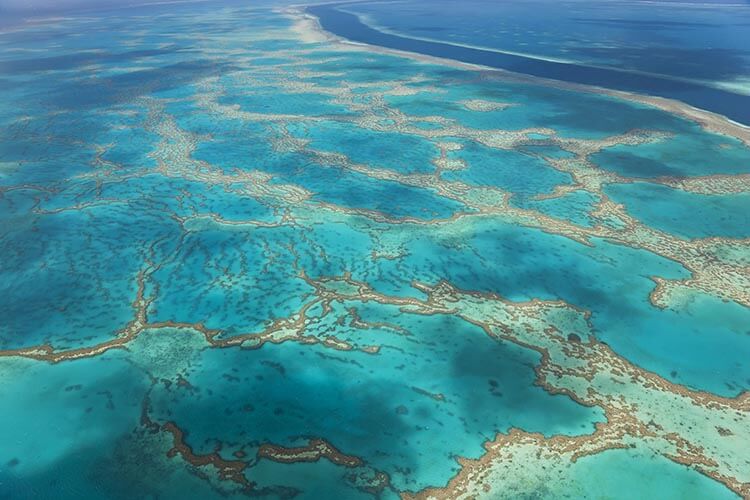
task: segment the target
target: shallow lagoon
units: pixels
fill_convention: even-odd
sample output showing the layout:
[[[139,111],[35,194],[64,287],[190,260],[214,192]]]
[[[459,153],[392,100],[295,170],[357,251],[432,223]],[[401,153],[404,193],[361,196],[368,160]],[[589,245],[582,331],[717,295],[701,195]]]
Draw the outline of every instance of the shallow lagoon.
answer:
[[[648,399],[631,401],[645,379],[662,390],[660,402],[698,392],[716,407],[716,417],[744,415],[733,398],[750,387],[748,309],[740,294],[727,301],[713,281],[689,289],[660,308],[650,299],[658,278],[674,283],[692,277],[683,256],[662,255],[631,236],[615,212],[596,212],[604,194],[623,204],[639,230],[655,229],[680,251],[688,238],[721,237],[728,246],[744,233],[742,220],[720,220],[728,206],[740,214],[747,194],[698,195],[660,185],[658,177],[747,173],[750,150],[734,139],[712,134],[669,114],[620,100],[516,83],[323,42],[304,44],[289,17],[269,10],[207,10],[182,6],[170,17],[72,19],[41,24],[32,43],[23,30],[1,34],[3,47],[39,48],[59,40],[54,61],[32,55],[3,60],[4,99],[25,105],[3,108],[0,178],[0,293],[1,401],[0,496],[31,497],[201,496],[385,496],[444,486],[472,460],[487,456],[483,444],[515,430],[539,435],[544,444],[600,434],[616,424],[622,408],[647,407]],[[609,494],[647,469],[645,488],[659,487],[676,498],[688,485],[708,495],[734,494],[697,464],[677,465],[669,439],[633,431],[646,420],[629,426],[624,438],[580,457],[568,470],[569,484],[556,491],[538,477],[526,485],[544,496]],[[607,146],[588,157],[596,171],[650,179],[651,183],[580,184],[580,173],[554,163],[640,124],[672,136],[651,143]],[[681,434],[731,462],[732,453],[714,425]],[[586,349],[613,353],[618,369],[638,371],[628,382],[593,383],[615,375]],[[667,173],[611,158],[620,148],[674,167]],[[649,203],[650,193],[676,213],[702,207],[707,215],[691,226]],[[715,256],[708,248],[685,252],[730,264],[750,259],[742,246]],[[117,34],[103,51],[81,58],[78,52],[99,46],[101,38],[84,30],[92,22]],[[440,285],[467,293],[471,307],[451,295],[438,310]],[[704,410],[698,403],[688,410],[656,408],[654,418]],[[318,456],[306,448],[317,439],[337,451]],[[604,386],[611,393],[597,404],[584,399]],[[483,310],[497,306],[500,325],[489,325]],[[719,470],[743,481],[743,470]],[[611,449],[637,442],[636,451]],[[601,112],[612,118],[604,122],[590,119]]]

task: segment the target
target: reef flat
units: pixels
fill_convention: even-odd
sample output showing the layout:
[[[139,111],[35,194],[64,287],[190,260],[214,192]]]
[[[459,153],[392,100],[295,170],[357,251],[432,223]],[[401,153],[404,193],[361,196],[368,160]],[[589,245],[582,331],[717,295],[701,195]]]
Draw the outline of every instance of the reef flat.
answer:
[[[485,71],[343,43],[320,31],[302,11],[182,5],[162,14],[138,11],[42,21],[0,33],[0,294],[0,498],[242,498],[450,498],[589,497],[750,498],[750,364],[750,150],[744,128],[721,117],[673,103]]]

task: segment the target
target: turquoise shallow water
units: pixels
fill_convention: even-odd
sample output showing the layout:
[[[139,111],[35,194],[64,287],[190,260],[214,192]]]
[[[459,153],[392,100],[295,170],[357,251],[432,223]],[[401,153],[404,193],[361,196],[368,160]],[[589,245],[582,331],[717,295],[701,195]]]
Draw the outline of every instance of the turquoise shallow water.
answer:
[[[592,156],[593,160],[602,167],[625,176],[646,178],[675,176],[684,177],[718,174],[738,174],[746,172],[745,161],[746,148],[736,140],[720,136],[697,133],[696,128],[692,127],[682,133],[658,143],[635,147],[623,145],[616,145]]]
[[[583,495],[598,498],[631,498],[635,497],[684,498],[736,498],[735,496],[704,477],[693,475],[685,468],[639,450],[612,450],[603,453],[595,459],[585,458],[578,462],[567,482],[562,488],[563,492],[555,491],[555,495],[562,493],[560,497],[575,498]],[[615,469],[619,473],[614,477],[607,472]],[[627,484],[627,489],[622,487]]]
[[[697,391],[723,409],[750,387],[750,311],[740,289],[748,261],[748,192],[737,176],[738,193],[697,194],[666,186],[661,179],[749,173],[750,147],[658,110],[611,98],[519,83],[323,42],[307,43],[292,19],[276,11],[178,6],[167,17],[148,10],[49,21],[0,34],[0,403],[0,498],[292,498],[389,498],[447,484],[472,461],[489,457],[484,443],[519,431],[537,437],[540,458],[558,443],[591,437],[602,441],[576,458],[551,450],[564,482],[539,481],[544,462],[509,462],[516,470],[530,470],[529,488],[542,498],[618,497],[637,482],[633,495],[665,498],[734,496],[733,491],[696,464],[674,459],[673,443],[654,431],[674,414],[687,423],[703,409],[698,403],[686,410],[672,399]],[[722,426],[713,422],[679,435],[714,450],[728,463],[737,457]],[[676,291],[661,303],[651,296],[659,279],[678,284],[718,262],[728,283],[708,280]],[[654,385],[662,391],[652,418],[627,425],[620,438],[605,433],[633,408],[652,408],[640,391]],[[595,145],[638,128],[657,131],[665,137],[649,143]],[[606,197],[622,205],[632,225],[598,205]],[[556,161],[582,161],[576,150],[593,166],[583,174]],[[463,290],[442,303],[429,287]],[[628,381],[609,381],[611,369],[636,372]],[[311,444],[321,440],[337,451],[317,456]],[[744,481],[746,471],[731,469],[723,475]],[[590,354],[612,352],[611,366]],[[638,181],[613,183],[611,172]]]
[[[479,455],[481,438],[523,423],[530,430],[570,434],[592,431],[591,421],[601,419],[597,412],[582,408],[563,396],[551,397],[532,384],[535,356],[518,348],[500,345],[443,317],[420,321],[416,326],[432,335],[427,339],[401,340],[388,331],[373,332],[372,337],[387,344],[379,356],[330,354],[324,349],[285,345],[253,352],[227,351],[208,353],[187,370],[191,389],[166,392],[152,396],[154,416],[168,418],[192,430],[189,439],[195,450],[210,451],[215,441],[244,444],[245,439],[290,445],[298,435],[323,437],[339,449],[356,449],[370,458],[367,463],[376,469],[393,471],[390,479],[397,489],[420,489],[456,472],[453,454],[475,457]],[[443,395],[445,400],[437,401],[420,391]],[[247,366],[239,372],[228,367]],[[484,353],[478,359],[473,350]],[[456,334],[462,339],[450,341]],[[415,325],[405,322],[407,328]]]
[[[648,225],[685,238],[704,238],[714,236],[721,236],[733,238],[750,238],[750,216],[746,210],[750,203],[750,193],[744,193],[729,195],[706,195],[686,192],[662,186],[645,183],[637,183],[628,185],[612,185],[604,191],[617,202],[625,204],[634,216]],[[686,211],[691,215],[686,217]]]
[[[550,168],[543,160],[515,151],[493,151],[485,146],[469,143],[462,149],[449,157],[466,162],[468,168],[454,172],[447,172],[442,176],[447,180],[455,180],[477,185],[487,185],[497,187],[513,193],[516,201],[522,201],[541,194],[549,194],[555,186],[570,183],[570,176]]]
[[[546,199],[538,199],[530,198],[513,200],[520,207],[533,209],[556,218],[570,220],[577,224],[585,226],[591,225],[593,221],[589,215],[595,204],[599,198],[595,195],[586,191],[579,190],[558,198]]]

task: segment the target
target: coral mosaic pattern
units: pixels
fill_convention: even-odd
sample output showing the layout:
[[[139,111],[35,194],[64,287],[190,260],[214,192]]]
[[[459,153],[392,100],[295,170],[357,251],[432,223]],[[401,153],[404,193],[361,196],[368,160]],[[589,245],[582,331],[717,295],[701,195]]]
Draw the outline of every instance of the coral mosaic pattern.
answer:
[[[325,36],[301,10],[177,8],[168,15],[106,15],[42,21],[0,34],[0,498],[240,498],[245,496],[327,498],[451,498],[590,497],[750,498],[750,134],[741,126],[670,103],[551,84],[355,46]]]

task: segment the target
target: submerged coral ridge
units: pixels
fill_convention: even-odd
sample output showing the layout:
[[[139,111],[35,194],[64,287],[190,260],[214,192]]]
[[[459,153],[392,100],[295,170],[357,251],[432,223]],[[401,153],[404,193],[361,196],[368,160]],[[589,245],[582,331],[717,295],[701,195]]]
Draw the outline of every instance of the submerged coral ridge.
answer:
[[[4,57],[0,94],[7,105],[0,109],[0,294],[0,368],[1,378],[0,451],[0,496],[129,497],[360,497],[448,498],[613,495],[634,477],[657,481],[661,496],[678,498],[684,486],[702,496],[750,497],[750,466],[744,448],[750,440],[750,219],[750,148],[741,126],[639,100],[384,53],[330,39],[298,10],[226,9],[212,12],[190,5],[165,18],[134,15],[50,20],[0,34],[0,47],[25,47]],[[95,51],[86,30],[96,24],[114,34],[109,48]]]

